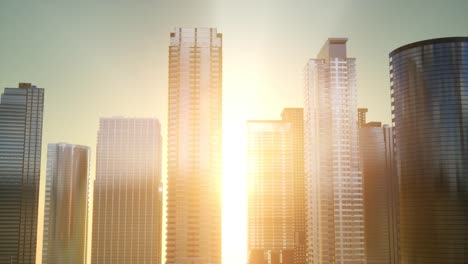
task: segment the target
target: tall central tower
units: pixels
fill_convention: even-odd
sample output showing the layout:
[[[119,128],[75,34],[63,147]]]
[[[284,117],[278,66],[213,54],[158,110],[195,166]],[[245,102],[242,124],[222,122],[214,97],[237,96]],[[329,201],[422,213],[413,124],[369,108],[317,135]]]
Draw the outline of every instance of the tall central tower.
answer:
[[[167,227],[166,264],[196,264],[221,263],[221,167],[222,119],[222,36],[213,28],[177,28],[170,34],[169,61],[168,171]]]
[[[347,39],[339,38],[330,38],[325,44],[316,59],[309,60],[305,73],[305,107],[304,111],[305,123],[305,167],[308,190],[308,257],[314,263],[365,263],[362,178],[360,173],[358,135],[357,97],[355,79],[355,58],[347,58],[346,49]]]

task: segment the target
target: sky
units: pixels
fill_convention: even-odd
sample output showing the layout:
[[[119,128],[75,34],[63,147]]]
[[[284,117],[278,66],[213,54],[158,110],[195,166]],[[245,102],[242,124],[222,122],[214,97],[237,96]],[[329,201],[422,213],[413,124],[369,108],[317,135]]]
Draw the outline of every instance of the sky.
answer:
[[[356,58],[358,98],[358,106],[369,108],[368,120],[390,123],[390,99],[388,57],[390,51],[408,43],[431,38],[468,35],[468,1],[464,0],[258,0],[98,0],[0,0],[0,87],[17,87],[18,82],[30,82],[46,89],[44,115],[42,177],[45,178],[46,144],[56,142],[66,142],[91,146],[93,150],[92,176],[94,176],[95,150],[99,118],[112,116],[155,117],[161,120],[163,137],[166,138],[169,34],[176,27],[216,27],[223,35],[223,187],[223,264],[247,263],[246,209],[246,119],[279,119],[283,107],[303,107],[303,69],[308,59],[314,58],[328,37],[348,37],[348,56]],[[163,181],[166,181],[165,154],[163,160]]]

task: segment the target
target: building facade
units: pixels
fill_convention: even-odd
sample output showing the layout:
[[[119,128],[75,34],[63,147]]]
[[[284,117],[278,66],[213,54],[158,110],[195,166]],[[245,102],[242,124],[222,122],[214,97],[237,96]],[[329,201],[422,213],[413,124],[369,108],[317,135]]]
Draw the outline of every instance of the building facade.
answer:
[[[466,263],[468,259],[468,170],[468,118],[468,37],[454,37],[420,41],[403,46],[390,53],[390,70],[392,113],[396,149],[397,171],[400,184],[400,246],[402,263]]]
[[[28,83],[20,83],[18,88],[6,88],[0,99],[0,235],[0,263],[12,263],[33,264],[36,260],[36,248],[39,188],[41,156],[44,90]]]
[[[250,264],[293,264],[306,263],[306,231],[304,163],[303,142],[303,108],[286,108],[282,114],[282,120],[251,121],[247,122],[248,132],[248,251]]]
[[[249,264],[276,264],[283,263],[293,264],[294,238],[294,189],[292,145],[291,124],[280,121],[249,121],[247,125],[248,129],[248,234]],[[281,260],[289,257],[289,261]]]
[[[210,263],[217,264],[221,263],[221,208],[222,204],[221,189],[222,108],[222,35],[213,28],[177,28],[170,34],[169,61],[169,100],[168,123],[168,179],[166,264],[203,264]]]
[[[293,196],[294,194],[294,264],[303,264],[307,263],[307,225],[306,204],[307,200],[306,195],[306,186],[304,167],[304,119],[303,108],[285,108],[281,115],[283,122],[287,122],[291,124],[290,132],[292,143],[292,159],[293,164],[292,175],[294,183]]]
[[[368,111],[368,109],[366,108],[358,108],[358,127],[360,128],[365,126],[367,122],[366,121],[366,115]]]
[[[365,263],[364,222],[362,176],[360,171],[359,156],[357,104],[355,58],[347,58],[346,49],[347,39],[339,38],[329,38],[316,59],[310,59],[305,68],[305,107],[304,111],[305,149],[305,168],[307,183],[308,256],[310,263]]]
[[[101,118],[97,145],[96,178],[94,182],[91,263],[96,264],[161,263],[162,240],[162,200],[161,167],[162,140],[159,120],[150,118],[132,118],[114,117],[112,118]]]
[[[75,145],[63,143],[48,144],[47,170],[45,192],[44,219],[42,264],[60,264],[64,263],[77,264],[86,264],[87,254],[88,211],[90,159],[90,148],[86,146]]]
[[[398,182],[396,177],[393,157],[393,141],[392,128],[387,125],[381,126],[381,122],[370,122],[365,124],[359,129],[361,162],[363,178],[365,225],[366,259],[367,263],[384,264],[395,264],[399,263],[398,246],[397,212],[398,186]]]

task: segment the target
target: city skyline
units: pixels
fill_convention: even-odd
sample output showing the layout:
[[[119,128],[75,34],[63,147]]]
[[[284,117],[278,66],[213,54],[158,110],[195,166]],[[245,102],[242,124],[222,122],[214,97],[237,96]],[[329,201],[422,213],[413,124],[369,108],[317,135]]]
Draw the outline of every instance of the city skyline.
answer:
[[[246,150],[245,127],[245,120],[258,118],[273,119],[277,117],[277,105],[302,107],[301,70],[305,59],[313,56],[325,38],[333,36],[347,36],[353,41],[353,55],[359,59],[358,70],[359,105],[373,109],[371,119],[390,123],[390,104],[388,72],[388,53],[399,46],[423,39],[467,34],[462,26],[468,22],[462,11],[468,7],[467,2],[455,1],[451,5],[434,1],[429,4],[423,1],[403,2],[387,4],[364,1],[351,5],[349,1],[338,1],[321,5],[316,12],[311,8],[320,2],[297,1],[296,7],[280,1],[272,5],[262,2],[252,3],[252,10],[263,10],[257,18],[255,11],[247,11],[246,2],[233,3],[204,1],[197,6],[186,3],[180,9],[169,3],[164,3],[167,8],[156,8],[165,1],[148,1],[127,9],[129,3],[102,4],[82,3],[62,3],[55,6],[49,2],[27,6],[12,2],[1,3],[0,12],[0,28],[5,34],[5,41],[0,44],[0,52],[5,62],[0,68],[3,74],[0,85],[7,88],[20,81],[31,81],[47,88],[43,143],[67,141],[96,147],[96,135],[99,117],[117,115],[155,117],[162,118],[162,131],[166,131],[167,102],[167,35],[178,25],[206,25],[217,27],[229,40],[224,48],[225,59],[224,88],[224,120],[231,120],[224,127],[224,207],[236,209],[223,212],[224,257],[227,263],[236,263],[234,259],[246,259],[246,250],[235,241],[246,241],[246,225],[242,194],[237,202],[227,199],[246,191],[245,165],[228,164],[226,160],[242,159]],[[438,21],[430,18],[441,14],[445,19]],[[42,160],[42,175],[45,175],[45,159]],[[374,26],[387,19],[382,28]],[[398,12],[402,19],[391,20]],[[188,13],[189,8],[194,8],[199,12]],[[163,177],[165,182],[165,164],[163,160]],[[122,21],[111,18],[115,13]],[[80,16],[89,18],[80,23]],[[297,17],[297,22],[286,18]],[[240,18],[241,24],[233,23]],[[332,18],[323,18],[328,13]]]

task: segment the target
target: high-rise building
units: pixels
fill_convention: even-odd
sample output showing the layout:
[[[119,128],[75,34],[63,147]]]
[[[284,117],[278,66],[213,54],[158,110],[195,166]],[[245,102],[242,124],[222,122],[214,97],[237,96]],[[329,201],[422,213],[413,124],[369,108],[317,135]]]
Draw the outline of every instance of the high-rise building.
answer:
[[[64,263],[75,264],[86,264],[87,251],[88,211],[90,156],[91,149],[86,146],[75,145],[63,143],[48,144],[47,171],[45,193],[43,244],[42,264],[60,264]]]
[[[94,183],[91,263],[96,264],[161,263],[162,240],[162,197],[161,174],[161,160],[162,140],[159,120],[150,118],[132,118],[115,117],[111,118],[101,118],[97,145],[96,178]]]
[[[250,264],[285,264],[306,263],[306,233],[304,161],[303,144],[303,108],[285,108],[282,114],[282,120],[249,121],[247,125],[248,129],[248,247]]]
[[[399,259],[398,256],[398,242],[397,215],[398,183],[395,172],[393,156],[393,143],[392,128],[387,125],[381,126],[381,122],[370,122],[365,124],[359,129],[360,141],[360,150],[362,171],[363,177],[365,224],[366,255],[367,263],[397,264]]]
[[[305,107],[304,111],[305,149],[305,165],[308,193],[307,211],[308,215],[308,259],[314,263],[365,263],[364,223],[362,177],[360,170],[359,157],[357,103],[355,59],[347,57],[346,46],[347,38],[329,38],[316,59],[310,59],[305,68]]]
[[[386,181],[389,187],[387,194],[388,198],[389,239],[390,257],[390,264],[398,264],[401,262],[400,253],[400,237],[399,224],[400,220],[399,195],[400,189],[398,175],[396,169],[396,167],[394,137],[394,128],[388,125],[384,125],[383,130],[385,146],[385,166],[387,170],[386,173]]]
[[[290,134],[292,138],[292,161],[293,163],[292,174],[294,185],[293,193],[294,197],[294,264],[303,264],[307,263],[307,235],[306,194],[304,163],[304,119],[303,108],[285,108],[282,113],[282,120],[291,124],[290,130]]]
[[[468,37],[452,37],[426,40],[405,45],[390,53],[390,70],[392,113],[398,178],[400,183],[400,246],[402,263],[467,263],[468,259],[468,132],[468,95]]]
[[[360,128],[366,125],[366,114],[368,111],[368,109],[366,108],[358,108],[358,127]]]
[[[293,264],[294,238],[294,191],[293,164],[293,149],[290,123],[279,121],[249,121],[247,125],[248,129],[248,236],[249,264],[262,264],[266,263],[279,264],[281,258],[290,257],[289,261],[283,261],[284,264]]]
[[[35,263],[36,257],[37,224],[41,154],[44,90],[28,83],[20,83],[18,88],[6,88],[0,99],[0,263],[19,263],[24,264]]]
[[[222,135],[222,36],[215,28],[177,28],[170,34],[169,61],[169,100],[168,123],[168,184],[167,219],[166,264],[192,264],[221,263],[221,157]]]

